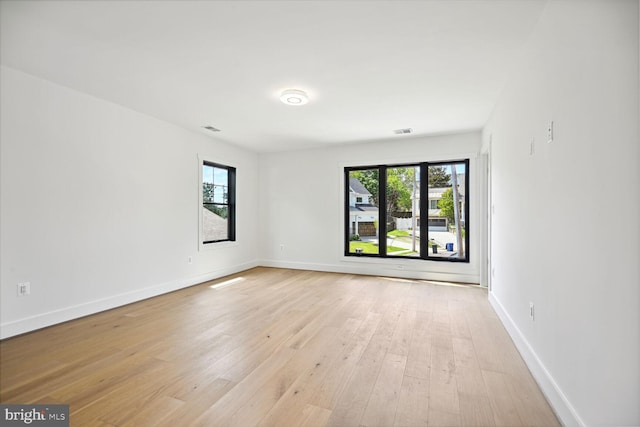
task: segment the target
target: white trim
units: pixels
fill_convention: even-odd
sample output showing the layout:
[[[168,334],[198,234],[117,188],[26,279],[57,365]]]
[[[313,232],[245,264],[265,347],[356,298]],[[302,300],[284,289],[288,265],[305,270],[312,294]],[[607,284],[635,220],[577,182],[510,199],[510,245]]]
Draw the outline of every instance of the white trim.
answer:
[[[503,306],[493,293],[489,291],[489,301],[509,334],[541,390],[547,399],[564,426],[569,427],[586,427],[586,425],[545,366],[539,358],[534,350]]]
[[[466,173],[476,174],[475,169],[480,161],[482,155],[477,151],[462,151],[455,153],[453,152],[447,155],[428,156],[426,155],[417,160],[415,156],[390,157],[373,161],[360,159],[361,160],[342,160],[337,162],[338,170],[342,177],[340,181],[341,197],[342,201],[344,198],[345,185],[344,180],[344,168],[366,168],[370,166],[377,166],[382,165],[389,166],[427,163],[444,163],[448,162],[455,163],[455,162],[469,160],[469,169]],[[472,176],[468,179],[472,182]],[[475,181],[479,178],[474,177]]]
[[[412,270],[408,268],[397,269],[398,261],[392,265],[384,265],[367,263],[359,265],[333,264],[326,264],[262,259],[259,266],[291,269],[341,273],[392,277],[421,280],[443,281],[476,284],[480,281],[478,274],[468,274]]]
[[[285,268],[341,272],[356,274],[393,276],[423,280],[446,281],[480,284],[481,274],[480,264],[482,257],[479,207],[480,199],[475,195],[469,213],[471,224],[479,223],[477,227],[472,224],[471,229],[468,261],[451,262],[420,258],[408,260],[400,258],[381,257],[377,258],[369,257],[345,256],[343,245],[336,249],[336,255],[340,257],[340,264],[323,264],[290,262],[275,260],[266,260],[270,266],[277,266]],[[344,232],[344,197],[346,183],[344,177],[345,168],[356,167],[366,167],[370,165],[387,165],[416,163],[415,159],[395,158],[377,163],[364,160],[356,161],[337,161],[338,174],[342,177],[338,180],[340,204],[343,208],[336,214],[335,222],[339,225],[339,229]],[[450,153],[450,159],[446,155],[432,156],[417,163],[455,162],[459,160],[469,160],[468,169],[470,187],[474,187],[472,194],[481,194],[477,170],[481,162],[479,153],[464,151],[456,154]],[[346,263],[367,263],[367,268],[354,265],[346,267]],[[296,267],[299,263],[303,267]]]
[[[237,235],[236,237],[236,241],[224,241],[208,243],[206,244],[200,243],[199,247],[199,251],[207,251],[221,249],[226,249],[226,248],[238,246],[239,244],[237,240]]]
[[[493,198],[492,194],[493,188],[492,151],[492,133],[489,136],[489,141],[486,153],[487,166],[486,175],[486,208],[487,212],[486,229],[486,251],[485,255],[487,271],[487,286],[490,291],[492,289],[493,273],[492,251],[493,227]]]
[[[420,157],[420,160],[416,160],[416,155],[399,155],[395,157],[388,156],[383,159],[373,160],[360,159],[352,160],[342,160],[338,162],[338,166],[344,174],[344,168],[355,167],[355,168],[362,167],[383,165],[390,166],[410,164],[417,164],[425,162],[431,163],[450,162],[454,162],[467,159],[477,159],[480,153],[477,151],[464,150],[459,152],[452,152],[443,154],[433,155],[425,155]]]
[[[353,255],[347,256],[343,254],[339,257],[340,265],[344,266],[349,264],[358,265],[366,264],[368,269],[403,271],[419,274],[444,274],[448,276],[478,277],[478,281],[473,283],[478,283],[480,275],[473,266],[466,262],[446,261],[438,261],[434,259],[425,259],[417,257],[413,258],[405,257],[379,257],[357,256]]]
[[[96,300],[89,302],[59,309],[25,318],[0,324],[0,340],[82,317],[143,300],[188,287],[249,269],[259,265],[257,261],[251,261],[241,264],[215,270],[205,274],[158,284],[142,289]]]
[[[208,160],[200,154],[197,155],[198,165],[198,180],[197,185],[198,199],[198,203],[197,207],[198,211],[197,233],[198,239],[198,251],[202,251],[206,247],[203,243],[203,213],[202,209],[203,205],[203,163]]]

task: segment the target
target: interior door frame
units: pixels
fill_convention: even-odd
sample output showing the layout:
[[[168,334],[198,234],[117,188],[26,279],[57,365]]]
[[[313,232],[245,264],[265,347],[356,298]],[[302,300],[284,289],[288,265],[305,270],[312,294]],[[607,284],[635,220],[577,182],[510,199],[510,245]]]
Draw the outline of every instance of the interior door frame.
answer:
[[[481,221],[482,227],[481,233],[482,240],[485,244],[481,251],[480,285],[491,290],[492,276],[492,245],[491,241],[492,231],[492,215],[493,211],[492,198],[492,194],[491,157],[492,135],[489,135],[489,141],[485,148],[480,152],[482,173],[481,176],[481,187],[482,201],[481,205],[482,217]]]

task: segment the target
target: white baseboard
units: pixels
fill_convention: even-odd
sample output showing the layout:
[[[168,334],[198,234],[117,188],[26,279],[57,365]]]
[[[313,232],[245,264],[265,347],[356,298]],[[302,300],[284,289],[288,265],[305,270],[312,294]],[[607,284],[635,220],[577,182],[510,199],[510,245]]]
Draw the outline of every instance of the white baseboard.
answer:
[[[462,283],[479,283],[479,276],[472,274],[458,274],[442,272],[426,271],[408,269],[397,269],[395,264],[351,263],[353,264],[325,264],[262,259],[260,263],[261,266],[269,267],[317,271],[380,276],[424,280],[440,281]]]
[[[563,425],[566,427],[587,427],[578,414],[547,369],[539,358],[534,350],[516,325],[499,300],[490,291],[489,296],[489,301],[509,334],[537,383]]]
[[[22,334],[53,325],[111,309],[184,288],[255,267],[260,264],[256,261],[245,263],[212,271],[205,274],[159,284],[142,289],[60,309],[13,321],[0,324],[0,340]]]
[[[20,319],[0,324],[0,340],[107,310],[177,290],[259,266],[305,270],[394,277],[423,280],[477,283],[479,279],[476,275],[411,270],[411,269],[402,270],[394,269],[395,265],[389,264],[375,265],[371,263],[333,264],[308,263],[273,260],[262,260],[249,262],[213,271],[205,274],[159,284],[142,289],[59,309]]]

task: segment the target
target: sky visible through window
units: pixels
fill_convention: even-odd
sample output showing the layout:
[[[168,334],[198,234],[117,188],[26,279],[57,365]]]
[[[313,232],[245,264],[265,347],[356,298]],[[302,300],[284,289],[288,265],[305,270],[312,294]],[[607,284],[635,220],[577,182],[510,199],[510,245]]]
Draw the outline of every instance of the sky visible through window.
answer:
[[[211,203],[227,203],[226,196],[228,185],[228,170],[207,165],[203,165],[203,182],[208,183],[213,185],[213,200],[207,200]]]
[[[464,163],[454,163],[456,167],[456,171],[458,175],[463,174],[465,174],[465,170],[466,168]],[[449,164],[447,165],[443,165],[445,170],[447,174],[451,174],[451,165]]]

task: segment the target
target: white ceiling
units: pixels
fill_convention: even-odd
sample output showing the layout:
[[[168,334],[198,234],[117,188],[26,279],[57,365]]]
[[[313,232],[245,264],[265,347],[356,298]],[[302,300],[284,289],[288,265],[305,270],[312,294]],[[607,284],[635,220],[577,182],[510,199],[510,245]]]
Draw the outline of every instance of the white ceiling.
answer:
[[[202,125],[210,125],[223,130],[214,137],[261,152],[394,138],[393,129],[410,127],[419,135],[479,129],[485,123],[505,81],[544,6],[543,0],[395,1],[1,1],[1,59],[3,64],[202,133]],[[310,103],[302,107],[284,106],[277,95],[286,88],[303,89],[310,95]]]

